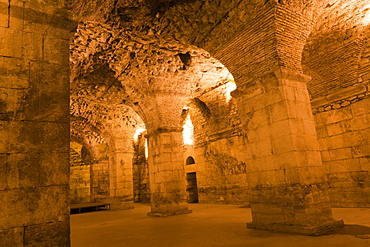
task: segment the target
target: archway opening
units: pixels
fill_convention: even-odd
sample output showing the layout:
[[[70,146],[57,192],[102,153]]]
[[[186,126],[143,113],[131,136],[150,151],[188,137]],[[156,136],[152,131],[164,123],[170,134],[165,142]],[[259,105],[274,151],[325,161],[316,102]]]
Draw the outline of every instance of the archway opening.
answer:
[[[190,165],[195,164],[195,161],[193,157],[189,156],[186,160],[186,165]]]

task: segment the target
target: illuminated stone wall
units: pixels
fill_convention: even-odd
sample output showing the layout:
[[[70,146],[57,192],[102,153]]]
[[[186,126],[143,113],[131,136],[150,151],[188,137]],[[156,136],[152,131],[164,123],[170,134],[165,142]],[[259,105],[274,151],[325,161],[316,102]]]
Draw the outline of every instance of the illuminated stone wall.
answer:
[[[189,112],[194,128],[194,145],[185,145],[185,159],[190,156],[195,159],[195,164],[186,166],[186,172],[196,172],[198,187],[199,203],[241,204],[248,205],[249,201],[248,183],[246,177],[245,146],[245,137],[242,132],[242,127],[238,115],[235,99],[231,98],[230,91],[235,90],[235,85],[230,81],[227,85],[221,86],[198,98],[192,101],[189,106]]]
[[[332,205],[335,207],[370,207],[370,180],[369,176],[370,160],[369,161],[370,153],[370,93],[362,93],[366,98],[356,102],[346,107],[316,113],[317,130],[325,173],[328,179],[329,193]]]
[[[134,198],[135,202],[143,202],[147,203],[150,202],[149,176],[148,165],[146,157],[146,147],[145,145],[146,139],[143,135],[139,135],[134,145],[133,171],[134,191]]]
[[[91,166],[89,165],[81,165],[79,166],[74,166],[70,168],[71,172],[70,179],[70,190],[71,188],[70,197],[70,203],[74,204],[79,203],[86,203],[91,202]]]

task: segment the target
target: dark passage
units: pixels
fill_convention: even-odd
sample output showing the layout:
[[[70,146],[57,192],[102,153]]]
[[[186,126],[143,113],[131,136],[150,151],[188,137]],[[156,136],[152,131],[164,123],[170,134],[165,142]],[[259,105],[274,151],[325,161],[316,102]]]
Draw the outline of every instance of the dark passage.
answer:
[[[187,183],[188,201],[190,203],[197,203],[199,202],[198,197],[197,181],[196,177],[196,173],[194,172],[192,173],[187,173]]]

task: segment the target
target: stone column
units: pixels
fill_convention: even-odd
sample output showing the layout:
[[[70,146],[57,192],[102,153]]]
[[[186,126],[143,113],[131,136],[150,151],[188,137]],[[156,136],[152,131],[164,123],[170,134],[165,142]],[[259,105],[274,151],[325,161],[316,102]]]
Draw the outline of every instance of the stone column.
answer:
[[[110,195],[111,209],[130,209],[134,208],[134,201],[133,182],[132,167],[133,151],[123,151],[117,150],[110,153],[109,156]]]
[[[330,229],[343,225],[343,221],[333,221],[329,199],[326,189],[326,183],[322,168],[322,164],[310,102],[306,85],[310,78],[300,73],[282,68],[279,69],[258,79],[239,86],[232,94],[238,100],[238,110],[248,141],[247,148],[247,173],[251,195],[251,205],[253,222],[248,224],[248,228],[254,228],[281,231],[309,235],[320,234]]]
[[[184,168],[184,160],[183,156],[184,150],[183,145],[182,128],[159,128],[154,131],[148,130],[148,159],[151,201],[151,211],[147,215],[154,216],[169,216],[190,213],[188,209],[186,187],[186,178]]]
[[[10,1],[0,0],[0,246],[70,246],[69,213],[69,56],[69,40],[75,24],[68,19],[68,12],[62,9],[64,4],[57,1],[24,1],[14,0]]]

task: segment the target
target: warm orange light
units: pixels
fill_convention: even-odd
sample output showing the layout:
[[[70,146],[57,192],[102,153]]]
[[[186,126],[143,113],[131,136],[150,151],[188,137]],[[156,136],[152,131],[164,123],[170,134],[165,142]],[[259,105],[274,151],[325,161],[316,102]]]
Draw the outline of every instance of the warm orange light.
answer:
[[[369,4],[365,6],[363,12],[364,12],[364,16],[362,22],[365,26],[370,24],[370,4]]]
[[[225,89],[225,95],[227,103],[231,100],[232,97],[230,93],[235,90],[237,86],[236,85],[234,81],[235,80],[230,80],[226,85],[225,83],[226,88]]]
[[[138,140],[138,136],[143,132],[147,130],[146,129],[140,128],[136,129],[136,130],[133,137],[136,142]]]
[[[194,127],[191,120],[190,115],[191,114],[188,114],[185,120],[185,122],[183,126],[183,133],[182,131],[184,143],[186,145],[193,145],[194,141],[193,140],[194,131]]]

